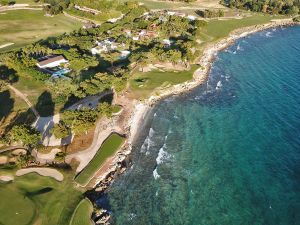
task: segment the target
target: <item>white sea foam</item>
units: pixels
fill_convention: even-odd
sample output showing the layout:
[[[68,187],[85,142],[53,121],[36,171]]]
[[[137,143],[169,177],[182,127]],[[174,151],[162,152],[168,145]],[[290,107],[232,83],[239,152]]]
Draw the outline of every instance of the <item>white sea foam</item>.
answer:
[[[218,81],[216,88],[216,90],[220,89],[222,86],[222,82],[220,81]]]
[[[237,51],[243,51],[243,48],[239,45],[241,44],[238,44],[237,49]]]
[[[171,159],[172,157],[172,155],[171,155],[167,152],[164,150],[165,144],[159,151],[158,155],[156,159],[156,161],[157,165],[161,164]]]
[[[266,35],[266,37],[272,37],[272,34],[271,36],[272,32],[267,32]]]
[[[129,216],[129,220],[133,220],[137,215],[135,213],[131,213],[127,216]]]
[[[153,172],[153,176],[156,181],[159,177],[160,179],[160,176],[157,171],[157,166]]]
[[[153,137],[153,136],[155,133],[154,129],[152,128],[150,128],[149,132],[149,136],[150,138]]]

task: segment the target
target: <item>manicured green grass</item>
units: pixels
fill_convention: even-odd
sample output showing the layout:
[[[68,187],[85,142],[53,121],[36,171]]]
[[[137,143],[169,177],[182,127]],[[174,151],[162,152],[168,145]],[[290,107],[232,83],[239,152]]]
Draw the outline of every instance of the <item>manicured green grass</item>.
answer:
[[[223,6],[219,4],[219,1],[217,0],[198,0],[195,2],[188,3],[181,1],[182,2],[176,1],[172,1],[154,0],[138,0],[150,9],[168,9],[179,10],[179,9],[184,11],[186,9],[190,8],[196,10],[194,9],[201,8],[212,8],[210,7],[217,8],[223,8]],[[126,0],[122,0],[123,2],[128,1]]]
[[[142,72],[138,72],[133,75],[130,80],[130,88],[133,94],[133,97],[140,99],[147,98],[154,91],[158,89],[169,87],[171,85],[173,85],[185,82],[190,80],[193,78],[193,74],[197,67],[196,65],[193,65],[190,71],[185,71],[176,72],[172,71],[167,71],[163,72],[159,71],[158,70],[144,73]]]
[[[94,224],[91,219],[91,216],[93,209],[92,203],[87,199],[83,199],[78,205],[75,210],[72,217],[70,224],[71,225],[92,225]]]
[[[120,112],[122,109],[123,108],[119,105],[113,105],[112,107],[112,111],[114,114]]]
[[[82,193],[74,188],[71,178],[71,174],[64,173],[65,179],[63,182],[58,182],[52,178],[40,176],[36,174],[28,174],[20,177],[16,177],[12,183],[4,184],[0,184],[0,224],[9,225],[29,225],[33,224],[46,225],[68,225],[71,219],[73,213],[76,207],[81,200]]]
[[[75,179],[75,181],[79,184],[83,186],[86,186],[91,179],[92,179],[95,174],[101,167],[106,160],[114,155],[124,142],[125,139],[119,135],[114,133],[109,136],[104,142],[94,157],[91,161]]]
[[[241,19],[237,19],[219,20],[215,19],[209,21],[207,26],[204,28],[202,36],[202,40],[205,41],[213,41],[218,40],[225,37],[229,35],[230,32],[236,29],[249,26],[262,24],[270,22],[270,20],[275,19],[283,18],[283,16],[275,16],[259,14],[252,14],[254,15]]]
[[[81,23],[73,19],[68,18],[61,14],[53,17],[48,17],[44,16],[44,12],[35,10],[16,10],[12,11],[7,11],[0,14],[0,45],[8,43],[14,43],[14,45],[0,49],[0,53],[10,50],[25,46],[27,44],[52,36],[56,36],[65,32],[70,32],[73,30],[78,29],[81,25]]]

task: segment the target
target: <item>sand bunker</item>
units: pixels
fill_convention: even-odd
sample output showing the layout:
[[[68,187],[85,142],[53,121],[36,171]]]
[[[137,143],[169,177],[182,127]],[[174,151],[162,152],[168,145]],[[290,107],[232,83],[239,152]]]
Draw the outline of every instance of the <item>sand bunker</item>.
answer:
[[[6,182],[4,183],[9,182],[14,180],[14,177],[10,175],[1,175],[0,178],[0,182]]]
[[[16,172],[16,176],[21,176],[32,172],[37,173],[42,176],[46,176],[51,177],[57,180],[58,181],[63,181],[64,178],[62,172],[61,174],[58,170],[50,168],[41,168],[37,167],[39,168],[29,168],[21,169]]]
[[[8,161],[8,157],[6,156],[0,156],[0,165],[6,164]]]

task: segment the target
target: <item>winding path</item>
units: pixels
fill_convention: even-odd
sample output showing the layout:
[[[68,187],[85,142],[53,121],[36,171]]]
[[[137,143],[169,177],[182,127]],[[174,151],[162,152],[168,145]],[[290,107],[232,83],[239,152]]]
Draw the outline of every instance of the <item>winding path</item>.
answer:
[[[26,102],[26,103],[32,111],[37,118],[41,117],[40,116],[38,112],[34,107],[32,103],[31,103],[27,97],[27,96],[17,89],[11,85],[7,85],[16,95]]]

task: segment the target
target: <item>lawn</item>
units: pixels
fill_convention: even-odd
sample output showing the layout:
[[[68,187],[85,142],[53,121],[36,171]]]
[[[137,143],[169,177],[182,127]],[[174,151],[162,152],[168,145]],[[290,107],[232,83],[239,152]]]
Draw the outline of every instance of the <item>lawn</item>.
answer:
[[[19,177],[16,177],[14,182],[7,184],[0,184],[0,224],[7,225],[29,225],[33,224],[46,225],[68,225],[71,219],[73,213],[76,207],[82,198],[82,193],[74,188],[73,183],[71,180],[71,174],[64,173],[65,179],[63,182],[58,182],[52,178],[44,177],[34,174],[30,174]]]
[[[270,22],[272,19],[276,19],[283,18],[283,16],[275,16],[259,14],[252,14],[254,15],[241,19],[234,19],[222,20],[214,19],[209,21],[207,26],[204,28],[202,36],[202,40],[207,42],[208,41],[215,41],[225,37],[229,35],[230,32],[236,29],[249,26],[262,24]]]
[[[91,202],[87,199],[83,199],[78,205],[75,210],[72,217],[70,224],[71,225],[92,225],[94,224],[91,219],[91,215],[93,211],[93,206]]]
[[[149,97],[153,92],[153,91],[164,88],[187,81],[192,80],[194,71],[198,68],[196,65],[193,65],[190,71],[185,71],[176,72],[172,71],[167,71],[163,72],[158,70],[153,71],[144,73],[142,72],[138,72],[133,75],[130,79],[130,89],[132,93],[132,97],[139,99],[143,99]]]
[[[86,186],[91,179],[92,179],[96,172],[100,169],[102,165],[106,160],[114,155],[124,142],[125,138],[124,138],[119,135],[115,133],[109,136],[104,142],[94,157],[91,161],[75,179],[75,181],[79,184],[83,186]]]
[[[0,45],[10,43],[14,43],[13,45],[0,49],[0,53],[21,47],[26,45],[51,36],[56,36],[65,32],[70,32],[81,27],[81,23],[73,19],[66,17],[62,14],[52,17],[48,17],[44,16],[44,12],[37,10],[15,10],[13,11],[7,11],[0,14]]]
[[[193,9],[193,10],[201,8],[224,8],[224,6],[220,5],[218,0],[199,0],[195,2],[188,3],[184,2],[177,2],[158,0],[138,0],[150,9],[169,9],[178,10]],[[126,0],[122,0],[123,2],[128,1]]]

